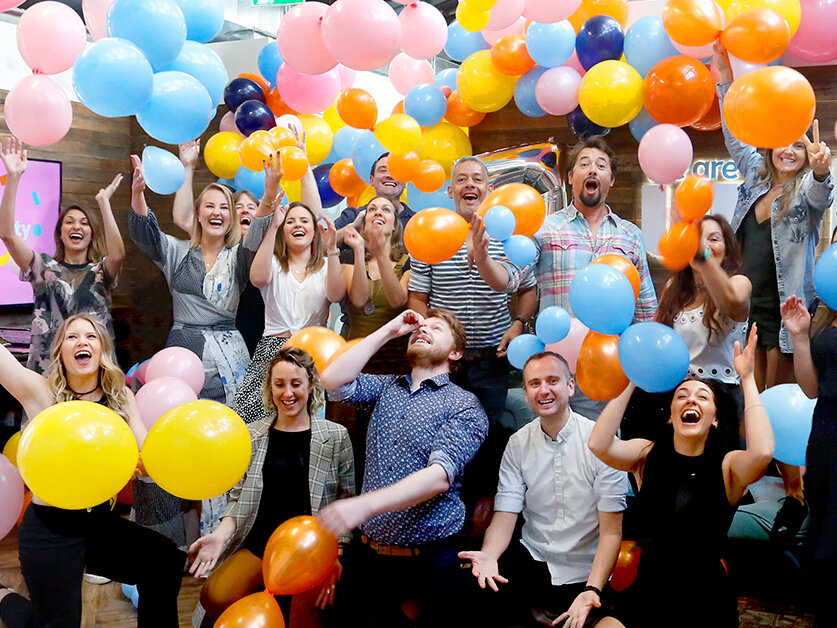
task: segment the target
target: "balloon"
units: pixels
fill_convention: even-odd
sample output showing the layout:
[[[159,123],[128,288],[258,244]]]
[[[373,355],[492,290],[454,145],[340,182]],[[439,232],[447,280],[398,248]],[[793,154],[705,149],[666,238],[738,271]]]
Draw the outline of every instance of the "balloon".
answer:
[[[359,177],[363,180],[368,180],[371,176],[374,165],[387,151],[377,139],[372,131],[364,131],[359,137],[355,144],[352,153],[352,162]]]
[[[826,305],[833,310],[837,310],[837,245],[831,245],[820,257],[816,264],[814,274],[814,283],[817,295],[821,298]]]
[[[591,264],[605,264],[623,273],[630,282],[634,292],[635,299],[639,297],[641,286],[641,282],[639,274],[636,268],[632,262],[624,256],[617,254],[604,254],[592,259]]]
[[[292,595],[306,591],[320,584],[333,570],[338,557],[338,547],[337,540],[333,535],[319,527],[315,518],[311,516],[296,516],[282,523],[271,535],[265,548],[263,562],[263,575],[266,589],[274,595]]]
[[[276,125],[289,130],[298,135],[301,135],[304,130],[301,119],[297,115],[291,114],[286,114],[278,117],[276,120]]]
[[[406,191],[408,203],[413,210],[417,212],[424,209],[436,207],[441,208],[445,208],[455,212],[455,205],[453,200],[448,196],[447,191],[448,182],[443,181],[441,186],[431,192],[425,192],[417,188],[412,182],[407,185]],[[444,172],[439,165],[443,177]]]
[[[97,41],[108,36],[106,23],[108,11],[114,0],[82,0],[82,9],[84,21],[93,40]],[[0,11],[5,11],[4,2],[0,0]]]
[[[638,152],[639,163],[644,173],[651,179],[659,184],[671,183],[681,177],[691,164],[693,155],[692,145],[688,136],[682,129],[670,124],[659,124],[646,132],[639,143]]]
[[[349,126],[359,129],[370,129],[374,128],[377,118],[377,106],[375,100],[367,91],[357,88],[352,88],[341,93],[337,100],[337,109],[340,116]]]
[[[515,234],[532,237],[541,226],[546,215],[546,207],[542,195],[531,186],[521,183],[510,183],[498,187],[489,193],[478,210],[478,215],[483,218],[488,209],[497,205],[501,205],[508,208],[514,213],[516,221]]]
[[[568,18],[577,32],[585,22],[593,16],[604,15],[612,17],[624,28],[628,19],[628,4],[627,0],[582,0],[581,7]]]
[[[22,507],[18,518],[16,524],[19,527],[22,523],[23,518],[28,507],[32,500],[33,495],[31,491],[26,490],[26,488],[24,485],[24,499]]]
[[[285,628],[286,624],[279,606],[274,596],[266,591],[252,594],[240,599],[225,609],[216,621],[213,628],[242,628],[246,627],[273,628]]]
[[[159,377],[144,385],[136,392],[136,400],[141,418],[146,428],[150,429],[159,418],[170,410],[184,403],[197,400],[197,396],[194,390],[184,381],[170,377]]]
[[[153,78],[153,90],[151,99],[145,107],[136,114],[137,120],[142,128],[152,137],[162,142],[170,144],[178,144],[190,141],[200,136],[207,128],[214,115],[211,98],[205,87],[195,78],[182,72],[173,71],[157,72]]]
[[[763,391],[760,396],[768,416],[773,431],[775,444],[774,458],[786,464],[799,466],[806,465],[806,452],[812,425],[812,420],[816,399],[809,399],[797,384],[780,384]]]
[[[447,68],[437,73],[435,77],[435,85],[439,87],[447,86],[452,90],[456,90],[456,78],[458,74],[458,68]]]
[[[137,45],[141,49],[156,72],[169,65],[178,56],[186,40],[187,28],[183,12],[173,0],[120,0],[111,5],[107,15],[107,28],[108,36],[126,39]]]
[[[33,70],[42,74],[54,74],[62,72],[70,68],[80,53],[84,50],[86,42],[86,32],[83,22],[77,13],[67,5],[50,0],[33,5],[24,11],[19,19],[16,32],[18,48],[26,64]]]
[[[626,33],[624,43],[624,53],[626,62],[635,68],[644,79],[652,67],[664,59],[679,54],[666,32],[661,17],[647,16],[637,20]]]
[[[564,64],[571,56],[576,44],[576,32],[569,20],[564,20],[554,24],[547,24],[533,23],[527,28],[525,42],[528,53],[535,63],[544,67],[555,67]]]
[[[529,117],[538,117],[545,116],[546,112],[539,106],[536,97],[536,89],[538,81],[547,69],[537,66],[519,78],[515,86],[514,93],[515,104],[520,112]]]
[[[212,41],[222,30],[224,23],[224,9],[223,0],[175,0],[183,13],[187,29],[187,40],[204,43]]]
[[[556,306],[550,306],[541,310],[537,317],[535,327],[537,337],[547,345],[557,343],[567,337],[571,329],[571,318],[568,312],[563,308]]]
[[[406,54],[415,59],[429,59],[438,55],[444,47],[447,37],[447,23],[444,17],[436,7],[426,2],[415,2],[407,5],[400,13],[399,18],[402,33],[401,48]]]
[[[221,103],[228,80],[227,70],[222,60],[213,49],[206,45],[192,41],[186,41],[179,55],[166,69],[184,72],[199,80],[207,90],[212,100],[213,109]]]
[[[234,179],[234,186],[236,190],[247,190],[252,193],[255,198],[260,198],[264,195],[265,175],[264,171],[255,172],[243,166],[237,172]]]
[[[73,115],[70,101],[63,89],[48,76],[33,74],[26,76],[13,86],[6,97],[4,109],[5,120],[10,132],[24,143],[34,146],[46,146],[60,141],[67,133],[71,127]]]
[[[309,164],[303,151],[294,146],[286,146],[279,149],[279,157],[283,174],[283,180],[292,181],[300,180],[309,169]]]
[[[4,455],[0,455],[0,539],[4,538],[13,528],[24,505],[24,484],[19,472],[12,462]]]
[[[632,325],[622,333],[619,342],[619,360],[624,371],[630,380],[638,387],[648,392],[664,392],[674,389],[687,376],[689,367],[689,349],[685,342],[672,328],[657,322],[645,322]]]
[[[399,53],[394,57],[390,63],[388,72],[392,85],[400,94],[405,95],[416,85],[425,84],[434,85],[435,77],[432,66],[429,61],[413,59],[404,53]]]
[[[721,118],[718,95],[715,94],[712,105],[707,113],[698,121],[691,124],[690,127],[701,131],[713,131],[721,128]]]
[[[483,220],[486,231],[491,237],[502,241],[509,239],[514,232],[516,221],[514,214],[510,209],[501,205],[495,205],[487,210],[483,216]]]
[[[749,63],[737,58],[733,55],[729,53],[729,59],[734,79],[740,78],[742,76],[755,70],[765,68],[766,64],[755,64]]]
[[[361,130],[349,126],[345,126],[334,133],[333,140],[333,150],[336,156],[340,159],[350,159],[355,144],[362,132]]]
[[[796,33],[800,25],[801,19],[801,12],[800,0],[738,0],[731,3],[727,11],[727,15],[728,21],[732,21],[743,12],[753,8],[763,8],[773,10],[787,20],[792,36]],[[810,3],[806,1],[805,8],[805,14],[809,11]],[[827,22],[831,17],[826,17]]]
[[[311,76],[297,72],[287,64],[283,64],[277,73],[276,84],[280,94],[285,103],[298,112],[311,114],[321,112],[328,108],[338,97],[340,86],[339,73],[334,69],[322,74]]]
[[[643,96],[646,109],[652,117],[662,123],[686,126],[699,120],[709,111],[715,94],[714,83],[708,69],[704,64],[690,57],[678,55],[660,61],[650,71],[643,82]]]
[[[817,105],[813,89],[807,79],[797,71],[783,66],[772,66],[751,72],[737,79],[730,88],[724,100],[723,116],[729,130],[736,138],[747,144],[764,148],[777,148],[789,145],[799,140],[812,123]]]
[[[256,100],[250,100],[243,103],[235,110],[235,123],[238,130],[242,135],[247,136],[259,130],[268,130],[276,126],[275,118],[272,112],[263,102]]]
[[[581,0],[569,0],[560,2],[553,0],[526,0],[523,12],[523,16],[532,22],[547,23],[556,23],[569,17],[581,6]]]
[[[445,169],[445,179],[450,176],[454,163],[463,156],[472,155],[471,143],[466,133],[456,126],[443,121],[425,130],[415,150],[422,159],[430,159],[438,163]]]
[[[488,24],[490,19],[490,15],[489,11],[468,11],[466,3],[459,3],[456,7],[454,16],[463,29],[472,32],[477,32],[483,30]]]
[[[589,120],[584,114],[579,106],[567,115],[567,123],[573,133],[580,139],[593,136],[602,136],[606,135],[610,132],[610,128],[598,125]]]
[[[587,117],[596,124],[607,127],[616,127],[627,123],[639,113],[643,105],[642,90],[643,82],[638,72],[628,64],[620,61],[608,60],[597,64],[589,70],[581,80],[578,94],[580,106]]]
[[[18,430],[7,440],[2,450],[2,455],[6,457],[12,465],[16,466],[17,455],[21,434]],[[1,490],[0,494],[2,494]]]
[[[647,131],[653,127],[659,124],[647,111],[644,106],[637,115],[628,123],[631,133],[637,142],[641,141]]]
[[[285,64],[299,73],[315,75],[327,72],[337,66],[337,61],[330,52],[324,40],[322,28],[323,18],[329,6],[321,2],[305,2],[292,6],[280,22],[276,40],[279,52]]]
[[[630,282],[624,274],[607,264],[591,264],[579,271],[571,282],[569,292],[569,301],[574,314],[589,328],[602,334],[619,334],[629,326],[633,318],[636,298]],[[601,307],[602,302],[609,305],[605,308]]]
[[[505,254],[511,263],[521,267],[527,266],[534,262],[537,255],[537,249],[535,244],[531,238],[521,235],[513,235],[504,241],[503,244]]]
[[[824,62],[837,59],[837,31],[832,27],[837,19],[837,4],[831,0],[806,0],[804,13],[802,12],[799,26],[788,47],[788,51],[806,60],[817,62]]]
[[[396,114],[383,120],[376,125],[374,133],[379,142],[391,153],[401,154],[413,151],[417,148],[422,139],[422,131],[417,121],[405,114]]]
[[[700,60],[704,63],[708,63],[711,61],[713,54],[713,43],[708,44],[701,46],[687,46],[672,40],[672,44],[679,54],[691,57]]]
[[[93,507],[115,496],[131,477],[136,467],[138,458],[137,443],[126,421],[112,410],[99,404],[85,401],[70,401],[51,406],[37,415],[22,434],[17,457],[18,468],[25,483],[38,497],[54,507],[74,510]]]
[[[589,330],[578,318],[571,318],[570,331],[564,339],[556,343],[547,344],[546,350],[557,353],[566,359],[572,372],[575,373],[577,369],[577,361],[580,351],[581,346]]]
[[[439,123],[445,116],[448,105],[448,101],[441,89],[434,84],[419,84],[411,88],[407,93],[404,100],[404,113],[413,118],[420,125],[424,127],[430,127]]]
[[[274,87],[270,91],[269,93],[265,94],[265,102],[277,118],[280,118],[284,115],[292,115],[298,113],[285,103],[279,93],[278,89]]]
[[[196,394],[200,394],[204,384],[205,373],[201,359],[191,351],[185,348],[173,346],[164,349],[156,353],[149,362],[145,375],[145,384],[159,377],[172,377],[186,382]],[[252,188],[248,189],[253,192]]]
[[[337,100],[332,105],[323,112],[323,118],[326,122],[333,133],[335,133],[339,130],[347,126],[345,122],[340,117],[337,108]]]
[[[507,356],[510,363],[514,368],[523,369],[527,360],[532,356],[545,350],[545,345],[538,337],[532,334],[522,334],[512,339],[508,346]]]
[[[257,63],[260,72],[263,77],[270,81],[274,81],[277,73],[283,61],[276,41],[269,41],[262,49],[259,54]]]
[[[272,140],[272,136],[268,133],[264,131],[256,131],[249,137],[244,139],[239,145],[238,154],[241,164],[248,169],[257,172],[263,171],[266,163],[270,160],[271,155],[276,154],[279,150],[276,145]]]
[[[680,270],[687,267],[694,258],[699,248],[700,232],[697,226],[691,223],[679,222],[671,225],[660,239],[658,245],[663,265],[672,270]]]
[[[712,182],[708,179],[694,174],[689,174],[677,187],[675,191],[675,205],[685,221],[698,221],[708,212],[712,205],[714,195]]]
[[[168,151],[152,146],[146,146],[142,154],[142,171],[144,180],[150,189],[157,194],[166,195],[174,194],[183,184],[185,176],[185,169],[180,159]]]
[[[263,91],[256,82],[250,79],[242,78],[235,78],[229,82],[224,91],[223,100],[227,107],[234,112],[243,103],[250,100],[257,100],[265,103],[265,95]]]
[[[745,11],[730,21],[721,35],[721,42],[730,53],[743,60],[752,63],[768,63],[780,57],[788,46],[791,36],[787,21],[780,14],[768,9],[756,8]]]
[[[525,0],[497,0],[490,12],[490,19],[484,28],[488,30],[498,30],[510,26],[521,17],[525,4]]]
[[[342,196],[347,197],[357,196],[361,194],[367,185],[363,180],[359,178],[352,163],[352,159],[344,158],[335,163],[329,172],[329,182],[331,186],[336,192]]]
[[[296,347],[305,351],[311,355],[319,372],[325,369],[330,359],[346,342],[341,336],[329,328],[317,326],[308,326],[292,334],[286,343],[285,347]]]
[[[525,38],[521,35],[506,35],[501,37],[492,45],[491,52],[491,57],[494,64],[500,72],[514,76],[518,76],[526,73],[534,67],[535,63],[530,56],[527,51]]]
[[[378,0],[343,0],[331,5],[322,19],[322,34],[326,47],[337,60],[344,65],[355,70],[374,70],[385,66],[397,54],[401,40],[401,25],[395,12],[390,6]]]
[[[433,160],[428,159],[424,159],[420,161],[418,170],[412,181],[412,185],[421,192],[430,193],[437,191],[443,186],[446,180],[446,172],[442,165]]]
[[[238,414],[223,404],[213,401],[200,399],[179,405],[161,416],[148,432],[142,448],[142,460],[149,475],[163,490],[183,499],[197,500],[206,499],[221,495],[233,487],[243,476],[250,462],[251,444],[247,426]]]
[[[619,592],[623,591],[634,582],[638,571],[639,561],[641,554],[641,548],[639,544],[634,541],[623,540],[621,543],[619,553],[611,576],[610,587]]]
[[[263,77],[258,74],[254,73],[241,73],[235,78],[242,78],[251,80],[256,83],[265,95],[265,97],[270,90],[270,84]]]
[[[340,89],[342,92],[351,88],[356,78],[356,71],[343,65],[338,63],[336,67],[340,80]]]
[[[208,168],[215,176],[223,178],[234,178],[241,165],[239,154],[239,148],[243,138],[238,133],[228,132],[221,132],[212,136],[206,143],[204,150],[204,159]]]
[[[582,79],[578,72],[568,67],[561,66],[548,69],[538,79],[535,90],[535,97],[538,105],[547,113],[553,115],[567,115],[579,105],[579,90]]]
[[[328,123],[321,117],[308,114],[300,114],[299,118],[301,122],[305,136],[305,150],[308,161],[311,165],[316,165],[324,161],[331,151],[333,143],[334,136]]]
[[[588,70],[598,63],[607,60],[617,60],[621,58],[623,50],[624,36],[621,26],[614,18],[602,15],[597,15],[584,22],[578,32],[576,39],[576,51],[579,61],[584,69]]]
[[[428,208],[420,211],[410,218],[404,230],[404,243],[409,253],[417,260],[430,264],[434,264],[447,260],[459,251],[464,244],[469,230],[469,224],[458,214],[445,208]]]
[[[313,169],[313,173],[316,181],[319,195],[324,208],[333,207],[342,201],[343,197],[336,192],[331,186],[329,182],[329,174],[332,164],[320,164]]]
[[[466,105],[462,100],[458,90],[454,90],[447,99],[447,107],[444,118],[451,123],[461,127],[472,127],[481,122],[485,117],[485,113],[475,111]]]
[[[688,46],[702,46],[713,42],[719,35],[724,26],[724,13],[720,6],[713,0],[668,0],[663,8],[662,18],[666,31],[673,41]]]
[[[502,109],[513,97],[516,78],[501,73],[491,61],[491,53],[487,50],[482,50],[471,55],[461,64],[457,80],[457,88],[464,103],[472,109],[476,111],[487,113]]]
[[[448,32],[447,41],[444,49],[446,54],[453,60],[459,62],[463,61],[474,53],[486,49],[490,47],[483,37],[479,32],[470,32],[465,29],[455,20],[448,25]]]
[[[398,181],[405,183],[412,181],[418,173],[421,160],[419,156],[416,152],[412,151],[404,154],[389,154],[387,161],[387,169],[390,175]]]
[[[619,335],[605,335],[590,330],[581,345],[577,363],[576,380],[579,387],[586,396],[597,401],[605,401],[615,398],[627,387],[629,381],[620,365],[618,353]]]

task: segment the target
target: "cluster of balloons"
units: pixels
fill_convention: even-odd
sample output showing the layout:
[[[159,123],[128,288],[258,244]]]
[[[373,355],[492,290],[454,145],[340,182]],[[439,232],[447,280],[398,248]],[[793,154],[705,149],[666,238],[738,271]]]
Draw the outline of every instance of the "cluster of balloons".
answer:
[[[362,338],[347,341],[334,331],[326,327],[316,326],[310,326],[296,332],[287,340],[285,347],[295,347],[303,350],[310,354],[314,361],[318,371],[322,372],[334,360],[362,340]]]
[[[520,183],[511,183],[499,187],[488,195],[481,205],[477,213],[484,221],[488,235],[503,242],[506,257],[514,264],[521,267],[529,265],[534,261],[537,254],[535,243],[531,238],[541,226],[546,216],[546,208],[542,196],[533,187]]]
[[[675,191],[675,205],[683,220],[673,223],[660,238],[658,245],[663,265],[674,271],[686,268],[698,253],[700,236],[699,222],[712,206],[714,195],[712,182],[708,179],[691,173],[679,183]]]
[[[552,306],[546,308],[539,313],[536,322],[536,334],[522,334],[513,339],[509,344],[507,355],[510,364],[516,368],[523,369],[527,360],[534,354],[544,351],[549,347],[564,340],[573,331],[573,321],[578,321],[570,316],[562,307]],[[576,365],[572,365],[573,370]]]

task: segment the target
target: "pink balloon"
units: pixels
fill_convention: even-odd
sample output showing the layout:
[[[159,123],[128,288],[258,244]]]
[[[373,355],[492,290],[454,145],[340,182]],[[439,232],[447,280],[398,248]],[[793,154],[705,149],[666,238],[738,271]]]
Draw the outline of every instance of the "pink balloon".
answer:
[[[0,12],[16,7],[22,4],[23,0],[0,0]]]
[[[141,419],[148,430],[164,414],[173,408],[183,403],[197,400],[197,395],[190,385],[182,380],[171,377],[158,377],[144,385],[136,394],[136,400]]]
[[[229,111],[223,115],[219,123],[219,132],[234,132],[240,135],[241,134],[237,127],[235,123],[234,116],[234,112]]]
[[[395,11],[383,0],[340,0],[330,6],[322,20],[322,32],[325,45],[336,60],[350,68],[357,70],[373,70],[386,66],[398,52],[401,40],[401,24]]]
[[[24,483],[18,470],[6,457],[0,454],[0,540],[12,530],[20,515],[24,501]]]
[[[399,15],[402,31],[401,47],[403,52],[416,59],[429,59],[439,54],[442,50],[447,40],[447,24],[444,17],[438,9],[426,2],[419,1],[405,7]]]
[[[837,22],[837,0],[803,0],[801,19],[798,29],[791,40],[787,50],[803,59],[816,62],[825,62],[837,59],[837,30],[835,26]]]
[[[550,115],[567,115],[579,105],[578,93],[582,77],[577,71],[569,67],[559,66],[546,70],[536,82],[535,97],[538,105]]]
[[[340,91],[346,91],[353,86],[356,76],[356,71],[341,64],[338,64],[336,68],[340,78]]]
[[[324,111],[336,100],[339,94],[340,86],[339,74],[336,69],[317,75],[309,75],[298,72],[284,62],[277,73],[276,86],[284,102],[294,110],[300,113],[312,114]]]
[[[642,170],[649,178],[661,185],[673,182],[682,176],[691,164],[693,156],[693,147],[688,135],[680,128],[671,124],[659,124],[648,130],[643,136],[639,144],[638,153],[639,162]]]
[[[25,11],[19,19],[17,30],[17,44],[22,57],[29,67],[43,74],[55,74],[69,69],[86,45],[86,30],[81,19],[75,11],[64,4],[50,0],[33,5]]]
[[[580,63],[577,56],[576,50],[573,51],[569,59],[563,65],[570,68],[575,69],[582,77],[586,74],[586,70],[584,68]]]
[[[505,35],[521,35],[525,34],[527,19],[520,17],[508,27],[497,30],[484,29],[480,31],[483,38],[488,44],[492,45],[501,37]]]
[[[435,78],[432,66],[429,61],[415,59],[402,52],[395,56],[391,62],[389,68],[389,77],[396,90],[403,95],[406,95],[412,87],[421,84],[434,84]]]
[[[738,58],[733,55],[729,54],[729,59],[734,79],[737,79],[745,74],[746,74],[755,70],[762,69],[768,67],[766,64],[749,63]]]
[[[525,0],[525,5],[523,11],[523,15],[526,19],[541,23],[555,23],[568,18],[581,6],[581,0]]]
[[[572,372],[575,373],[577,365],[577,361],[583,341],[589,330],[583,323],[576,318],[572,318],[570,331],[566,337],[560,341],[556,343],[546,345],[546,350],[557,353],[566,359]]]
[[[87,28],[91,35],[94,41],[107,37],[106,21],[108,10],[114,0],[82,0],[82,9]]]
[[[277,42],[280,54],[285,63],[298,72],[311,75],[321,74],[330,70],[336,66],[337,62],[324,45],[322,31],[322,19],[328,9],[328,4],[310,1],[294,5],[283,18],[277,31]]]
[[[34,146],[47,146],[60,141],[70,129],[73,117],[72,107],[69,99],[61,87],[48,76],[33,74],[23,78],[8,93],[5,103],[5,116],[7,125],[12,134],[26,144]]]
[[[487,30],[499,30],[512,25],[522,15],[525,4],[525,0],[498,0],[494,6],[490,9],[490,18],[486,27]]]
[[[139,381],[140,385],[144,385],[147,381],[146,377],[148,365],[151,359],[148,359],[140,363],[134,375],[137,380]]]
[[[712,43],[701,46],[686,46],[673,41],[671,42],[676,50],[682,54],[688,56],[701,60],[713,57],[713,45]]]
[[[155,354],[149,361],[145,374],[146,384],[160,377],[170,377],[182,380],[188,384],[196,394],[200,393],[205,381],[205,372],[200,358],[188,349],[181,347],[168,347]]]

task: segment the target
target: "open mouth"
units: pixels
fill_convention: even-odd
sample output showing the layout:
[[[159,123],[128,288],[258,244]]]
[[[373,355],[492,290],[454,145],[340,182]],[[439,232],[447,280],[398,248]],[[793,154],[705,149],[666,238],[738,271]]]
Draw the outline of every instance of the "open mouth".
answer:
[[[550,405],[555,402],[555,398],[549,398],[545,399],[539,400],[537,402],[539,406],[546,406]]]
[[[600,184],[598,180],[594,178],[587,178],[584,183],[584,190],[589,194],[594,194],[599,191]]]
[[[413,345],[429,345],[431,344],[428,338],[424,336],[416,336],[412,342]]]
[[[244,214],[240,216],[240,225],[243,226],[248,226],[250,225],[252,221],[252,217],[248,215]]]
[[[301,229],[297,229],[293,230],[291,234],[293,238],[303,238],[307,235],[306,234],[305,230],[300,228]]]
[[[213,218],[209,220],[209,225],[212,227],[217,228],[221,228],[223,225],[223,220],[219,218]]]
[[[386,187],[394,189],[398,187],[398,182],[394,180],[386,180],[382,182],[382,187]]]
[[[385,225],[385,221],[383,219],[379,218],[375,218],[372,222],[373,225],[383,226]]]
[[[84,238],[83,234],[79,233],[73,233],[69,235],[69,239],[73,242],[77,244],[82,242]]]
[[[83,349],[78,351],[74,354],[74,358],[78,364],[83,366],[88,365],[92,357],[92,354],[89,350]]]
[[[298,401],[297,399],[294,399],[290,400],[282,400],[282,405],[286,408],[290,408],[296,405]]]
[[[462,194],[462,199],[467,202],[474,202],[479,201],[480,197],[479,193],[469,191]]]
[[[690,408],[684,411],[681,415],[681,421],[685,424],[697,424],[700,420],[700,413],[696,409]]]

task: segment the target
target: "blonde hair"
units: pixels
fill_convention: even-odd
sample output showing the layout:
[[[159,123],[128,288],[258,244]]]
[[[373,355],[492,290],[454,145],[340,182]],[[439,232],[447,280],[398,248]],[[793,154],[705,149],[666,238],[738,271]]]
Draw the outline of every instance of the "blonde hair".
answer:
[[[273,399],[271,382],[272,376],[272,371],[276,364],[283,362],[290,363],[304,370],[308,378],[309,392],[307,403],[307,409],[309,417],[325,405],[325,393],[315,364],[311,355],[299,347],[283,347],[279,349],[270,362],[267,371],[267,376],[263,389],[263,405],[269,412],[278,412]]]
[[[325,254],[323,240],[317,222],[317,218],[313,211],[305,204],[300,202],[292,202],[288,207],[277,232],[274,248],[274,254],[278,261],[283,271],[287,273],[289,270],[288,259],[288,248],[284,233],[284,227],[290,213],[295,207],[301,207],[309,213],[312,219],[314,232],[314,236],[311,246],[311,255],[306,266],[306,272],[309,273],[319,270],[325,264]]]
[[[70,211],[75,210],[81,212],[86,217],[91,230],[91,240],[87,250],[87,256],[88,262],[93,263],[97,262],[104,258],[107,249],[103,236],[103,231],[97,215],[78,205],[73,204],[66,207],[60,213],[54,229],[54,237],[56,248],[54,257],[58,262],[63,262],[65,258],[65,247],[61,238],[61,234],[63,222],[66,216]]]
[[[783,218],[790,212],[791,206],[804,176],[811,169],[807,159],[807,153],[803,164],[793,178],[783,186],[782,200],[777,217]],[[774,149],[764,149],[760,151],[763,157],[762,163],[759,167],[758,171],[759,175],[770,183],[771,187],[777,184],[778,180],[778,174],[772,159]]]
[[[61,348],[70,324],[80,319],[91,323],[100,341],[101,351],[98,379],[99,386],[103,389],[108,407],[124,418],[127,422],[129,414],[128,407],[128,398],[125,385],[125,375],[116,362],[113,340],[105,328],[91,316],[84,314],[76,314],[67,318],[59,328],[53,340],[50,351],[51,363],[46,376],[47,382],[54,396],[56,403],[78,399],[77,395],[70,388],[67,382],[66,369],[61,356]]]
[[[195,201],[195,217],[190,242],[190,246],[194,248],[199,246],[202,238],[202,227],[197,219],[197,214],[204,197],[209,191],[214,190],[220,191],[224,196],[228,204],[230,215],[230,225],[225,235],[224,242],[224,246],[228,248],[232,247],[239,243],[241,238],[240,225],[230,189],[217,183],[209,183],[201,192]]]

